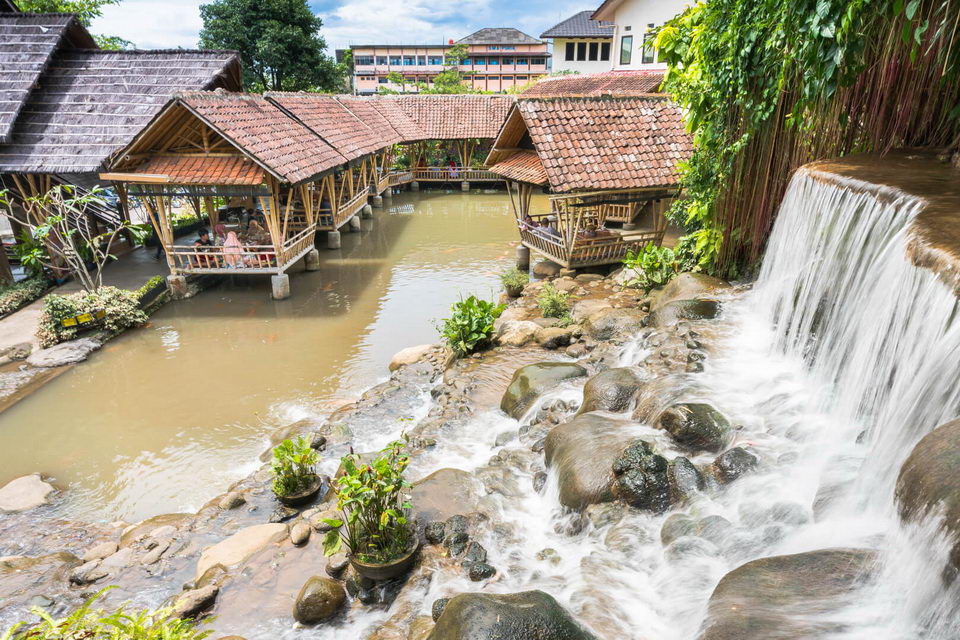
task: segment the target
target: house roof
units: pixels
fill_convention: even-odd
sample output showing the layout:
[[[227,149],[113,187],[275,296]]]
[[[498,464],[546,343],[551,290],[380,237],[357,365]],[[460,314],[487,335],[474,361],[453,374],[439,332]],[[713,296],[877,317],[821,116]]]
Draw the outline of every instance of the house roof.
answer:
[[[157,156],[147,160],[137,169],[137,173],[151,175],[166,176],[171,183],[201,185],[258,185],[264,183],[264,170],[251,161],[241,156],[222,157],[218,156]]]
[[[625,0],[604,0],[600,6],[592,13],[591,18],[594,20],[605,20],[614,21],[616,11]]]
[[[542,164],[552,190],[558,193],[579,191],[674,187],[680,182],[677,163],[688,158],[692,151],[691,139],[685,130],[680,109],[664,97],[578,97],[580,98],[524,99],[518,101],[487,160],[489,165],[496,165],[514,155],[527,134]]]
[[[0,17],[0,143],[8,141],[11,137],[14,122],[57,50],[64,44],[80,48],[96,49],[97,45],[73,14],[36,14],[1,12]]]
[[[518,150],[505,159],[490,167],[489,170],[510,180],[538,185],[546,185],[549,181],[541,160],[535,151]]]
[[[239,88],[239,58],[235,52],[174,50],[140,51],[67,50],[56,54],[48,64],[38,87],[31,93],[14,125],[9,142],[0,145],[0,172],[41,173],[64,173],[97,171],[107,158],[130,142],[137,134],[161,109],[176,91],[220,87]]]
[[[524,98],[537,97],[585,96],[613,95],[618,96],[643,96],[659,93],[663,78],[663,71],[629,70],[619,70],[585,75],[567,75],[544,78],[521,93]]]
[[[385,102],[395,101],[402,111],[417,128],[416,138],[408,138],[407,142],[416,139],[437,140],[446,139],[483,138],[495,139],[514,101],[511,96],[497,95],[409,95],[407,96],[387,96],[379,99]]]
[[[384,134],[366,123],[361,117],[350,109],[348,104],[341,102],[335,96],[298,93],[269,92],[264,95],[310,128],[332,147],[349,160],[353,160],[376,152],[384,146]]]
[[[593,13],[592,9],[579,12],[555,25],[540,35],[541,38],[575,38],[579,37],[598,38],[612,38],[614,30],[614,23],[605,21],[598,21],[591,19]]]
[[[457,44],[542,44],[541,41],[518,30],[513,28],[483,28],[457,41]]]

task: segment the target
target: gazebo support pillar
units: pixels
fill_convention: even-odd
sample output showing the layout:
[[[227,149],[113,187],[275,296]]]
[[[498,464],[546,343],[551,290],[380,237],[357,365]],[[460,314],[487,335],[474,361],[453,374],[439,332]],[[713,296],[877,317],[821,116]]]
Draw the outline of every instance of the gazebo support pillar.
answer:
[[[166,280],[170,294],[172,300],[181,300],[190,297],[190,292],[187,283],[186,277],[182,275],[172,274],[167,276]]]
[[[530,249],[523,245],[519,245],[516,249],[516,264],[518,269],[523,270],[529,269],[530,261]]]
[[[341,235],[340,231],[328,231],[327,234],[327,249],[339,249],[341,246]]]
[[[290,295],[290,291],[289,276],[285,273],[280,273],[271,277],[272,293],[272,298],[275,300],[282,300],[288,298]]]
[[[383,197],[379,195],[372,196],[372,208],[383,208]],[[389,189],[388,187],[387,193],[389,193]]]
[[[420,186],[418,182],[414,181],[410,183],[410,190],[416,192],[420,190]]]
[[[369,219],[373,217],[373,210],[371,204],[367,204],[362,207],[361,213],[361,217],[364,219]]]
[[[469,192],[470,190],[470,182],[464,180],[461,184],[461,190],[464,192]]]
[[[319,252],[316,248],[312,248],[305,256],[305,270],[310,272],[319,270],[320,266]]]

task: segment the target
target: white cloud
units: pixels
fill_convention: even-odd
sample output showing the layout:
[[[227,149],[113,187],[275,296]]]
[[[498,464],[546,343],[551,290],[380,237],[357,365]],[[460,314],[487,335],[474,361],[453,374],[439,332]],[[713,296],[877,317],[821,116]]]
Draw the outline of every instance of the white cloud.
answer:
[[[146,49],[173,48],[179,47],[196,48],[202,23],[199,11],[200,0],[125,0],[121,3],[104,7],[102,16],[93,21],[90,31],[100,34],[118,36],[131,41],[139,48]]]

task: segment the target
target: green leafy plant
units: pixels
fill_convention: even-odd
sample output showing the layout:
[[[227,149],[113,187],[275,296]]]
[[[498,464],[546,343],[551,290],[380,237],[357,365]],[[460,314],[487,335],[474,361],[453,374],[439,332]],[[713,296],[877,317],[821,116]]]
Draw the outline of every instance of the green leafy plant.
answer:
[[[305,436],[300,436],[295,440],[286,439],[274,448],[273,453],[272,471],[274,476],[273,485],[273,492],[279,496],[290,496],[307,489],[315,477],[315,466],[319,459],[319,454],[312,448],[309,440]]]
[[[64,618],[54,618],[40,607],[33,607],[30,612],[40,619],[32,625],[24,622],[15,625],[2,636],[3,640],[202,640],[212,635],[213,630],[202,630],[193,622],[172,617],[172,608],[162,608],[154,611],[144,610],[130,613],[122,606],[112,613],[94,607],[95,602],[101,598],[105,592],[115,587],[108,587],[89,598],[82,606]]]
[[[453,304],[451,308],[451,317],[443,319],[440,329],[441,336],[454,353],[460,357],[467,355],[486,346],[493,337],[495,320],[501,315],[506,305],[500,305],[471,296]]]
[[[410,485],[403,476],[410,461],[403,440],[398,440],[388,444],[372,462],[366,464],[357,453],[348,455],[341,459],[343,474],[334,481],[341,518],[324,519],[332,529],[324,536],[325,555],[334,555],[345,545],[354,559],[367,564],[387,564],[409,552],[415,536],[409,521],[409,513],[412,508],[408,493]]]
[[[164,280],[164,276],[157,275],[152,277],[143,285],[134,292],[134,294],[138,300],[142,299],[149,292],[155,288],[163,284]]]
[[[528,284],[530,279],[529,274],[514,267],[507,270],[500,275],[501,282],[508,291],[518,291]]]
[[[0,315],[5,315],[17,310],[40,297],[48,288],[48,282],[42,277],[33,277],[25,280],[0,287]]]
[[[633,273],[633,277],[627,282],[631,286],[646,289],[662,287],[680,272],[696,269],[695,261],[692,257],[689,239],[682,244],[678,244],[677,250],[671,248],[658,246],[652,243],[647,244],[638,252],[629,252],[622,262],[625,269]]]
[[[29,231],[24,230],[17,241],[13,246],[13,252],[24,269],[29,276],[39,276],[43,274],[45,269],[44,265],[48,258],[42,242],[38,242]]]
[[[553,284],[548,282],[543,287],[537,296],[536,300],[543,317],[548,318],[558,318],[563,319],[569,316],[570,307],[569,300],[569,294],[556,288]]]
[[[40,345],[45,348],[74,338],[87,327],[81,325],[73,326],[63,326],[62,320],[88,313],[94,315],[101,311],[105,313],[104,317],[96,326],[111,334],[117,334],[131,327],[141,325],[147,321],[147,316],[139,307],[139,299],[134,292],[108,286],[104,286],[93,292],[83,291],[65,295],[51,294],[44,299],[43,307],[38,323],[37,335]]]

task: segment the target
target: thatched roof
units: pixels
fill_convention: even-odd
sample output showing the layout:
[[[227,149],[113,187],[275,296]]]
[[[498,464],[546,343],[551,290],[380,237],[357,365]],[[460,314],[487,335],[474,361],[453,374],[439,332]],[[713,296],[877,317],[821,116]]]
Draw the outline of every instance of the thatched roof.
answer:
[[[638,70],[614,70],[600,73],[582,75],[578,74],[549,77],[544,78],[522,92],[522,98],[539,97],[565,97],[610,95],[615,96],[647,96],[661,93],[660,88],[664,78],[664,71]]]
[[[34,14],[2,12],[0,16],[0,143],[9,141],[14,123],[31,93],[56,52],[63,46],[96,49],[97,45],[73,14]]]

